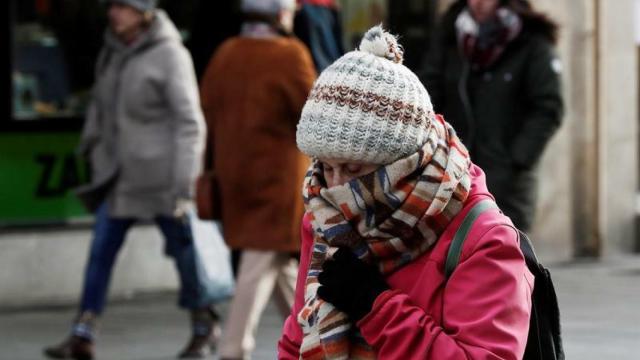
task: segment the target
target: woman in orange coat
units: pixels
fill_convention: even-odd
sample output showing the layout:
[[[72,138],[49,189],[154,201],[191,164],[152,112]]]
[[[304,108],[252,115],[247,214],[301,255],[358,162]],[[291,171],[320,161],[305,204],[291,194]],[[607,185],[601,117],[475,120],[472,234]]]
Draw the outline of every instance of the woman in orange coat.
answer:
[[[297,264],[291,258],[290,253],[299,251],[299,228],[304,206],[299,194],[299,187],[310,161],[296,148],[296,127],[302,108],[316,76],[314,65],[306,47],[299,41],[288,35],[292,30],[295,0],[261,1],[244,0],[242,5],[246,20],[241,35],[223,43],[212,58],[201,84],[201,100],[210,135],[209,151],[213,152],[213,166],[219,177],[223,226],[225,239],[231,248],[243,250],[239,268],[236,292],[226,324],[220,354],[222,358],[238,359],[248,357],[254,346],[254,335],[259,317],[274,287],[277,302],[284,316],[289,313],[293,302]]]

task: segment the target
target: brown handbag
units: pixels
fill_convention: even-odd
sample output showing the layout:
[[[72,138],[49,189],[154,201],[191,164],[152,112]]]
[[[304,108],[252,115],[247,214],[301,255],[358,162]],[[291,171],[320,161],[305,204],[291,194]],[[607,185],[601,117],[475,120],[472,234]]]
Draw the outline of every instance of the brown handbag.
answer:
[[[196,180],[195,200],[198,216],[200,219],[207,220],[220,220],[222,217],[221,206],[220,204],[221,200],[218,181],[216,172],[213,168],[213,156],[210,150],[210,143],[208,138],[205,149],[203,170]]]

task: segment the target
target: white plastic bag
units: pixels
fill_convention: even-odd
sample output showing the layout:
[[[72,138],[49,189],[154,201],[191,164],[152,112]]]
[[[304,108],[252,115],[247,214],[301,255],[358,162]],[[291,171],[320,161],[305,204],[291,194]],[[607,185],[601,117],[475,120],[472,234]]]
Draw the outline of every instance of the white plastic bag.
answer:
[[[220,222],[214,221],[201,220],[196,214],[195,209],[191,208],[188,212],[192,232],[196,262],[200,279],[200,283],[208,297],[213,302],[223,301],[233,295],[234,287],[234,280],[231,263],[231,257],[230,252],[223,239]]]

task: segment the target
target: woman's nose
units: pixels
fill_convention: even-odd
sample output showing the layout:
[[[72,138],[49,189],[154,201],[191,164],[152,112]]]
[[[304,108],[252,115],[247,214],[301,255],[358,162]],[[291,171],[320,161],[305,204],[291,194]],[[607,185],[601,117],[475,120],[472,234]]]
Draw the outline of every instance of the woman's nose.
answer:
[[[336,185],[342,185],[349,181],[349,180],[342,172],[338,170],[334,170],[333,175],[333,184]]]

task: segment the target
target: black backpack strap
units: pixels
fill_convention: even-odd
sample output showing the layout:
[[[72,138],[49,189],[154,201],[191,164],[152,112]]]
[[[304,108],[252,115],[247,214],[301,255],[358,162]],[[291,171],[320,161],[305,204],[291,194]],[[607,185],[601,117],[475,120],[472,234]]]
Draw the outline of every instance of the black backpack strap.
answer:
[[[549,270],[542,265],[538,260],[529,237],[523,232],[519,230],[520,247],[525,259],[528,268],[535,277],[535,283],[532,298],[532,303],[530,325],[528,339],[524,359],[543,360],[565,360],[561,333],[560,314],[557,297]]]
[[[467,213],[460,226],[456,232],[450,246],[445,263],[445,279],[448,279],[455,269],[459,261],[463,246],[473,224],[479,215],[488,210],[498,208],[494,201],[488,199],[486,200],[482,200],[476,203],[471,210]]]
[[[560,316],[557,298],[549,271],[539,262],[531,242],[526,234],[518,230],[520,248],[524,256],[527,267],[535,277],[535,283],[532,298],[532,304],[529,331],[523,360],[565,360],[562,342],[560,323]],[[455,235],[450,246],[445,264],[445,281],[449,279],[458,264],[464,243],[474,222],[480,214],[489,209],[498,208],[493,200],[482,200],[475,204],[463,220]]]

